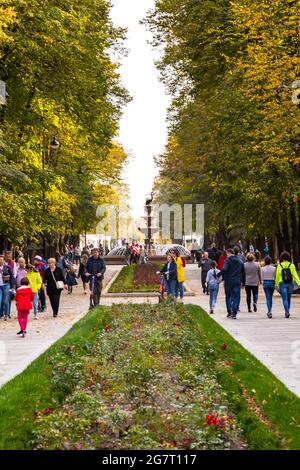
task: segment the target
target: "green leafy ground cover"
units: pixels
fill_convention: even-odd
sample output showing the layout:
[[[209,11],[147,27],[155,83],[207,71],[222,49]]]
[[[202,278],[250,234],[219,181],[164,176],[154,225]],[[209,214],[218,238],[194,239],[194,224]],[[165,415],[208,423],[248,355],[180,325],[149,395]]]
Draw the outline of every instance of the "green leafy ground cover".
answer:
[[[0,390],[0,449],[210,449],[300,449],[300,400],[291,393],[263,366],[237,343],[198,306],[144,304],[140,305],[117,305],[110,307],[101,307],[90,312],[61,340],[52,347],[21,374]]]
[[[148,263],[143,265],[132,265],[124,267],[123,268],[110,288],[108,293],[140,293],[157,292],[159,291],[160,277],[155,273],[161,269],[161,265],[157,264],[152,264]]]

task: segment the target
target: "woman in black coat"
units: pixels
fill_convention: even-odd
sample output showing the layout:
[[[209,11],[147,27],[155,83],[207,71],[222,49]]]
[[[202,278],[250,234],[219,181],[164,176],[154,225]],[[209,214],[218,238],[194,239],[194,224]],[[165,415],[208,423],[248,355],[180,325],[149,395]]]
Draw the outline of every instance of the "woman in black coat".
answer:
[[[61,294],[63,287],[58,287],[56,282],[64,283],[60,285],[67,289],[68,289],[63,271],[61,268],[56,266],[56,260],[53,258],[49,258],[48,263],[49,267],[46,269],[43,282],[46,286],[48,296],[50,300],[51,305],[53,312],[53,317],[57,317],[59,309],[60,299]]]

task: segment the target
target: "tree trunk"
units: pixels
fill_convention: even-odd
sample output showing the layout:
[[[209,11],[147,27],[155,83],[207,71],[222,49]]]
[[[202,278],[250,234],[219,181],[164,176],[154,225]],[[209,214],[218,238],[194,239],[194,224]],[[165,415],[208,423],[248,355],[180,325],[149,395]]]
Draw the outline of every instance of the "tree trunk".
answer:
[[[298,211],[296,206],[292,206],[294,207],[291,210],[291,246],[293,258],[293,261],[297,266],[300,261],[300,250],[299,243],[300,227],[300,223]]]

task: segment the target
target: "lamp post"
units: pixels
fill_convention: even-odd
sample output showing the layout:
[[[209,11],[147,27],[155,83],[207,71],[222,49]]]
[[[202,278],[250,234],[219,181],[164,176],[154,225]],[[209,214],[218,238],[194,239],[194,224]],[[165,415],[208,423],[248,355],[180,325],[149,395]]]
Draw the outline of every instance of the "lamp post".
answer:
[[[152,237],[152,204],[151,206],[153,199],[153,193],[152,193],[146,197],[146,204],[147,224],[147,238],[145,239],[145,243],[146,247],[148,246],[150,250],[150,246]]]
[[[50,143],[50,149],[49,149],[47,144],[47,148],[43,148],[42,153],[42,165],[43,177],[45,177],[46,163],[50,164],[50,159],[59,148],[60,147],[60,143],[56,137],[53,137]],[[47,237],[45,229],[42,236],[43,238],[43,255],[46,260],[47,257]],[[43,186],[42,201],[43,213],[45,217],[46,211],[46,197],[44,188],[44,184]]]

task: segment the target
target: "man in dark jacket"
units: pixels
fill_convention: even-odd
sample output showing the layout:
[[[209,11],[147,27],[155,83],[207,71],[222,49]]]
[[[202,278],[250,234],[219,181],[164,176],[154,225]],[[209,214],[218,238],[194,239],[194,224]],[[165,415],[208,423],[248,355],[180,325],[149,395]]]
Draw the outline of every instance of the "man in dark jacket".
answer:
[[[204,295],[206,293],[208,296],[208,287],[206,284],[206,280],[208,271],[211,269],[211,265],[212,261],[209,257],[209,256],[208,252],[204,252],[204,253],[201,260],[199,261],[198,266],[200,269],[201,267],[201,279],[203,291]]]
[[[244,264],[239,257],[234,254],[234,250],[230,249],[226,250],[227,258],[224,263],[224,267],[217,276],[224,279],[227,312],[227,316],[235,319],[239,310],[240,302],[241,290],[241,286],[245,281],[245,273]]]
[[[99,305],[102,289],[102,283],[106,269],[106,266],[104,260],[101,256],[98,248],[92,248],[92,255],[89,259],[86,266],[86,277],[89,278],[91,294],[90,299],[90,308],[94,308],[94,307]]]

